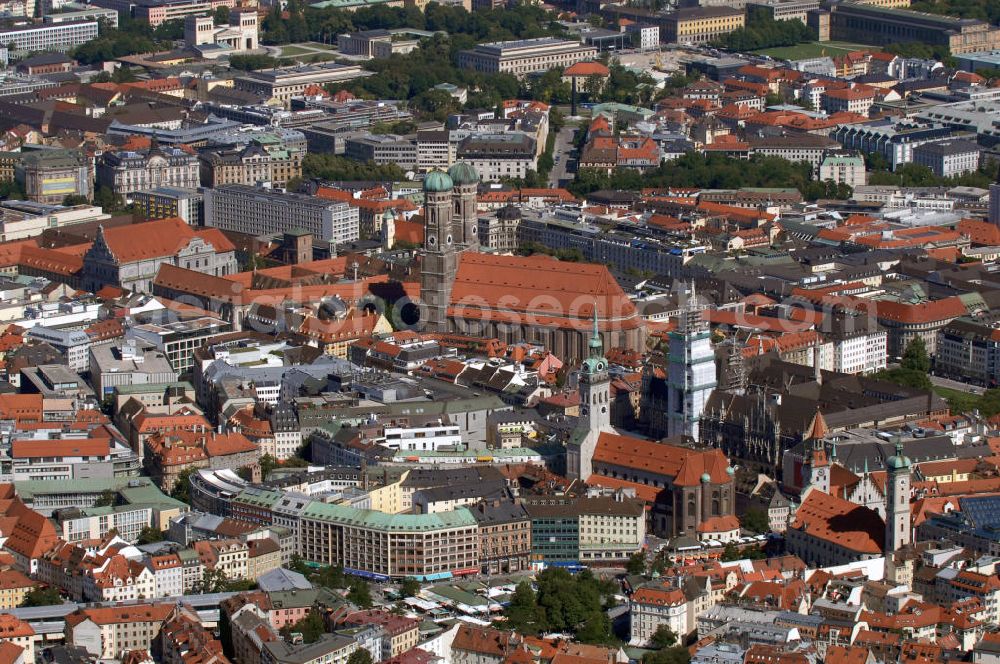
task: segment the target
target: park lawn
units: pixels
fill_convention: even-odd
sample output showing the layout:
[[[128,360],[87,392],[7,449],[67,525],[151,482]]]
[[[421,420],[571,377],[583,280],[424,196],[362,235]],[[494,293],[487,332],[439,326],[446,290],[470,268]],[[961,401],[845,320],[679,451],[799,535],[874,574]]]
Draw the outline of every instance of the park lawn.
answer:
[[[336,48],[335,45],[318,42],[311,41],[304,44],[314,49],[329,50],[333,50]]]
[[[835,57],[851,51],[859,50],[880,51],[881,49],[877,47],[841,42],[810,42],[792,46],[763,49],[753,52],[759,55],[766,55],[776,59],[789,60],[794,60],[827,56]]]
[[[281,53],[282,57],[289,57],[300,56],[314,53],[313,49],[308,49],[297,46],[283,46]]]
[[[981,396],[959,390],[938,386],[934,386],[933,391],[947,401],[952,412],[956,414],[967,412],[980,407]]]

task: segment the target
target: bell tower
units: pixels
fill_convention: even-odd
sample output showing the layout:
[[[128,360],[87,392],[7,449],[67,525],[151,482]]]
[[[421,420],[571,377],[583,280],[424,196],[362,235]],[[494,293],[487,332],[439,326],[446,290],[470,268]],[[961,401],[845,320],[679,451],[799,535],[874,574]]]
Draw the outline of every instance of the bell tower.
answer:
[[[478,251],[480,243],[478,236],[477,198],[479,179],[478,173],[468,162],[460,162],[451,167],[448,172],[454,187],[454,209],[453,222],[454,226],[453,235],[460,250],[467,250]]]
[[[457,270],[457,258],[452,219],[452,202],[453,182],[446,172],[437,170],[429,173],[423,182],[425,227],[421,273],[421,298],[426,314],[423,327],[424,332],[448,332],[447,310]]]
[[[911,537],[910,489],[911,481],[911,460],[904,455],[902,442],[897,440],[895,446],[895,454],[886,460],[887,479],[886,490],[886,524],[884,551],[886,556],[891,556],[893,552],[910,543]]]
[[[588,343],[590,356],[583,362],[579,374],[580,414],[576,430],[567,448],[567,476],[573,479],[587,480],[593,472],[592,461],[600,434],[611,430],[610,409],[610,379],[608,363],[604,357],[602,340],[598,328],[597,308],[595,303],[593,319],[593,334]]]

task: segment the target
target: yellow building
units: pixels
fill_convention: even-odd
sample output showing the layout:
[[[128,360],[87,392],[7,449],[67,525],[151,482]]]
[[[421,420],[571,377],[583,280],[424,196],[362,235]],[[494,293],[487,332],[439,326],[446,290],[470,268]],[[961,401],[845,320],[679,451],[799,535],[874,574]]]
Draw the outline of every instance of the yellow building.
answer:
[[[666,15],[663,22],[665,41],[673,43],[698,45],[712,42],[745,25],[745,11],[730,7],[717,6],[713,7],[695,7],[679,9]]]
[[[12,569],[0,571],[0,609],[5,610],[19,607],[23,602],[26,594],[35,586],[34,582],[20,571]]]
[[[371,509],[390,514],[397,514],[404,511],[403,500],[403,491],[402,484],[409,474],[410,470],[406,470],[396,481],[374,489],[370,490],[368,494],[371,502],[370,505]]]

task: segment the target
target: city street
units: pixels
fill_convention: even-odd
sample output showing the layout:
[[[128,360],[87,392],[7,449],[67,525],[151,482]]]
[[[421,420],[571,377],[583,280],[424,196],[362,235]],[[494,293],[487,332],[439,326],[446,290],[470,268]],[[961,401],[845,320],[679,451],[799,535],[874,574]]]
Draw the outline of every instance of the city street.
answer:
[[[573,137],[577,129],[574,125],[568,124],[557,134],[553,149],[554,164],[550,176],[550,182],[554,188],[563,186],[573,177],[569,169],[569,164],[573,147]]]
[[[985,388],[975,385],[964,383],[954,380],[933,375],[929,375],[931,381],[933,385],[940,387],[952,389],[967,392],[976,395],[981,395],[985,392]]]

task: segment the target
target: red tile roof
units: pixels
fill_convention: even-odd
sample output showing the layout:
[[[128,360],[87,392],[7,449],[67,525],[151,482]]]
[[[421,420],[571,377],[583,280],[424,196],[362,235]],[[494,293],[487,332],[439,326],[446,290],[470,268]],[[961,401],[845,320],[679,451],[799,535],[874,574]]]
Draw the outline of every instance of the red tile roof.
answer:
[[[563,75],[569,77],[579,77],[600,76],[605,77],[610,75],[610,71],[608,67],[599,62],[591,61],[581,61],[569,66],[564,70]]]
[[[882,540],[884,536],[885,526],[883,519],[873,510],[827,494],[813,488],[798,509],[792,528],[835,545],[863,554],[881,554],[883,550]]]
[[[680,486],[696,486],[700,483],[702,475],[708,473],[713,484],[723,484],[733,481],[726,471],[730,465],[720,449],[702,451],[605,432],[600,434],[593,458],[594,462],[614,466],[639,469],[673,478],[673,484]]]

